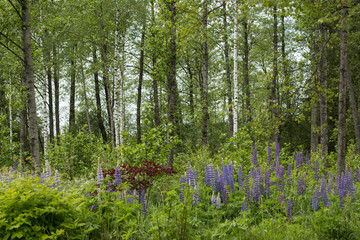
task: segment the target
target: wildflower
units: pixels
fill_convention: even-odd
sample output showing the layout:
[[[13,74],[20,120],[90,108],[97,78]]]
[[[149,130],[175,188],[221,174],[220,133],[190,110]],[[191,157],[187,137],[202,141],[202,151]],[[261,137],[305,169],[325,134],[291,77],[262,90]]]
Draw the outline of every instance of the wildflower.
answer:
[[[115,170],[115,185],[117,185],[121,184],[122,181],[121,176],[121,172],[119,166],[117,166]]]
[[[13,171],[16,171],[18,163],[16,158],[14,158],[13,163]]]
[[[339,205],[341,209],[344,205],[344,198],[346,195],[346,185],[345,181],[346,183],[344,172],[342,172],[341,175],[339,182]]]
[[[101,166],[100,161],[100,159],[98,163],[97,176],[97,185],[101,185],[104,181],[104,177]]]
[[[253,142],[253,146],[252,157],[251,162],[253,166],[256,166],[257,164],[257,159],[258,161],[257,156],[257,150],[255,144],[255,142]]]
[[[238,182],[240,189],[243,188],[243,184],[242,173],[242,169],[240,165],[238,172]]]
[[[280,197],[280,204],[283,202],[286,196],[283,192]]]
[[[292,165],[289,161],[288,170],[287,181],[288,179],[287,183],[289,187],[292,185]]]
[[[141,213],[144,214],[146,213],[146,205],[145,201],[146,197],[146,193],[145,188],[141,187],[139,191],[139,204],[143,205],[142,206]]]
[[[360,182],[360,176],[359,169],[360,168],[356,167],[355,176],[355,180],[356,182]]]
[[[323,204],[324,207],[326,207],[330,206],[330,203],[327,197],[326,188],[326,180],[324,175],[321,180],[321,192]]]
[[[317,211],[319,207],[318,202],[319,193],[318,192],[318,188],[316,187],[314,191],[314,193],[312,199],[312,209],[313,211]]]
[[[211,206],[215,206],[216,204],[216,199],[214,191],[212,193],[211,202]]]
[[[265,196],[269,196],[270,194],[270,173],[266,168],[265,170],[264,176],[265,180],[265,188],[264,192]]]
[[[249,179],[249,175],[245,175],[244,183],[245,195],[247,199],[250,199],[250,186]]]
[[[307,153],[306,152],[305,165],[307,168],[310,164],[309,154]]]
[[[46,160],[45,163],[45,176],[46,178],[50,178],[52,174],[50,165],[48,160]]]
[[[199,196],[198,191],[196,186],[194,187],[193,198],[193,203],[192,201],[193,205],[198,205],[199,203]]]
[[[292,217],[292,210],[293,204],[290,199],[290,197],[288,198],[287,207],[287,217],[290,218]]]
[[[314,175],[314,180],[317,181],[319,180],[319,174],[318,176],[319,170],[319,164],[317,158],[315,162]]]
[[[254,182],[254,187],[253,191],[254,195],[253,198],[255,202],[260,202],[260,194],[261,196],[260,189],[260,177],[261,176],[257,175]]]
[[[248,210],[247,201],[246,203],[246,198],[244,198],[244,200],[242,204],[241,212],[244,212]]]
[[[279,164],[279,159],[280,151],[280,147],[278,142],[276,142],[275,153],[275,160],[276,164]]]
[[[216,200],[216,208],[220,209],[221,207],[221,202],[220,193],[218,193]]]

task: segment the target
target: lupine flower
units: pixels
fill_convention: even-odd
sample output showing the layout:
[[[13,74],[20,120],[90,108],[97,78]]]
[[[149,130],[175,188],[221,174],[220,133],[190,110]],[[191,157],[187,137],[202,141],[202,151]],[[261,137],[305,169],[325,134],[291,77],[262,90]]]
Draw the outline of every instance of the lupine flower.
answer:
[[[280,151],[280,147],[278,142],[276,142],[275,155],[275,161],[278,165],[279,163],[279,159]]]
[[[342,172],[341,175],[339,182],[339,205],[341,209],[344,205],[344,198],[346,195],[346,185],[345,181],[346,183],[344,172]]]
[[[287,207],[287,217],[290,218],[292,217],[292,208],[293,204],[290,199],[291,198],[288,198]]]
[[[253,198],[255,202],[260,202],[260,198],[261,194],[260,189],[260,179],[259,177],[261,176],[257,175],[254,182],[254,186],[253,191],[254,195]]]
[[[210,176],[211,174],[209,170],[208,165],[205,165],[205,177],[204,182],[206,186],[211,186],[211,176]]]
[[[104,179],[104,177],[101,166],[100,161],[98,162],[97,177],[97,185],[101,185],[103,183]]]
[[[314,175],[314,180],[317,181],[319,180],[319,174],[318,176],[319,170],[319,164],[317,158],[315,162]]]
[[[44,173],[41,173],[40,178],[40,183],[43,183],[45,181],[45,177]]]
[[[267,198],[270,194],[270,173],[266,168],[265,171],[264,175],[265,181],[265,188],[264,193],[266,197],[267,195]]]
[[[310,164],[309,154],[307,153],[306,152],[305,165],[307,168]]]
[[[300,175],[299,175],[297,179],[297,196],[299,196],[303,194],[304,193],[303,182],[303,181]]]
[[[256,166],[257,164],[257,159],[258,161],[257,156],[257,151],[256,147],[255,142],[253,142],[253,146],[252,157],[251,162],[253,166]]]
[[[45,162],[45,176],[46,178],[50,178],[52,174],[50,165],[47,159]]]
[[[289,161],[288,170],[287,181],[288,179],[287,183],[289,187],[292,185],[292,165]]]
[[[228,196],[229,194],[227,189],[224,184],[223,186],[222,184],[222,190],[221,194],[222,192],[222,197],[223,201],[225,204],[229,202],[229,198]]]
[[[136,191],[134,189],[134,191],[129,193],[127,198],[127,202],[129,203],[132,203],[134,200],[133,196],[136,195]]]
[[[250,199],[250,186],[249,179],[249,175],[245,175],[244,183],[245,195],[247,199]]]
[[[180,179],[180,188],[179,192],[180,202],[182,202],[183,204],[184,200],[184,191],[186,182],[186,178],[183,176],[181,176]]]
[[[329,175],[327,189],[327,193],[331,195],[332,191],[333,180],[333,176],[331,172],[330,171]]]
[[[348,172],[348,190],[352,196],[356,196],[354,195],[356,194],[353,182],[353,175],[351,167]]]
[[[215,206],[216,204],[216,199],[214,191],[213,191],[211,199],[211,206]]]
[[[16,171],[18,163],[16,158],[15,160],[14,158],[13,163],[13,171]]]
[[[285,186],[284,181],[285,183],[284,176],[284,167],[281,165],[279,165],[277,169],[277,171],[276,175],[278,179],[277,180],[278,186],[278,190],[280,191],[284,191],[284,184]]]
[[[121,172],[119,166],[117,166],[115,170],[115,185],[117,185],[121,184],[122,181],[121,176]]]
[[[146,197],[146,193],[145,189],[141,187],[139,193],[139,204],[143,205],[142,206],[142,208],[141,213],[144,214],[146,213],[146,205],[145,201]]]
[[[229,163],[228,168],[229,175],[228,176],[228,183],[231,188],[231,190],[234,190],[234,168],[231,163]]]
[[[284,200],[286,196],[283,192],[280,197],[280,202],[281,204]]]
[[[214,191],[219,192],[221,190],[220,187],[219,172],[220,171],[216,170],[214,172],[214,178],[215,184],[213,186],[213,190],[216,190]]]
[[[244,200],[242,204],[241,212],[244,212],[248,210],[247,201],[246,203],[246,198],[244,198]]]
[[[314,191],[314,193],[312,199],[312,209],[313,211],[317,211],[319,209],[318,198],[319,197],[318,188],[316,187]]]
[[[331,205],[327,197],[326,188],[326,180],[324,175],[321,180],[321,192],[323,204],[324,207],[327,207]]]
[[[61,182],[59,174],[57,170],[55,171],[54,182],[54,188],[58,188],[60,186]]]
[[[243,182],[242,173],[242,169],[240,165],[238,172],[238,182],[240,189],[243,188]]]
[[[214,188],[215,182],[214,176],[215,178],[214,173],[214,166],[212,165],[211,164],[208,168],[210,174],[211,186],[213,186]]]
[[[270,166],[272,158],[272,153],[270,145],[268,148],[268,163]]]
[[[218,193],[216,200],[216,208],[220,209],[221,207],[221,202],[220,193]]]
[[[356,182],[360,182],[360,174],[359,169],[360,168],[356,167],[355,176],[355,180]]]
[[[90,211],[95,212],[97,210],[98,206],[99,205],[95,204],[93,206],[92,204]]]

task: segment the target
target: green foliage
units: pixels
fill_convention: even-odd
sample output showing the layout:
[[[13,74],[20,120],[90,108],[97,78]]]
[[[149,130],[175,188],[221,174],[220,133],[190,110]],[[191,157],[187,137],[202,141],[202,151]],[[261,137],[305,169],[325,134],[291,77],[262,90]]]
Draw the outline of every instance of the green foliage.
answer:
[[[42,184],[38,177],[21,177],[18,175],[11,175],[7,180],[3,180],[0,190],[0,234],[4,240],[9,239],[82,239],[91,229],[88,228],[84,220],[86,215],[91,214],[87,211],[83,210],[84,199],[75,193],[63,192],[55,188],[47,187],[52,185],[53,181],[47,180]]]
[[[12,165],[14,155],[18,152],[19,147],[19,143],[17,142],[11,142],[10,140],[9,129],[6,122],[6,115],[4,115],[0,114],[0,126],[1,124],[0,133],[0,167]]]

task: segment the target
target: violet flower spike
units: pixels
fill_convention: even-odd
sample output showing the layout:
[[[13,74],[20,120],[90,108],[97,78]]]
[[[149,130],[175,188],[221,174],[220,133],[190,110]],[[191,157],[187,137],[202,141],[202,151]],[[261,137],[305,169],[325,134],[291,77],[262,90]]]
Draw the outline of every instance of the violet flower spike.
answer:
[[[117,185],[121,184],[122,181],[121,176],[121,172],[119,166],[117,166],[115,170],[115,185]]]

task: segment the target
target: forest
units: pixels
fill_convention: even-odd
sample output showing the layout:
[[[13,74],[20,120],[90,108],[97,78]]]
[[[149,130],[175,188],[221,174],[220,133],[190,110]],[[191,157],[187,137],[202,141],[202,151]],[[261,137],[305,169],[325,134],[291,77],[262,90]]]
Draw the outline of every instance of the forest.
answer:
[[[360,0],[354,0],[21,0],[0,0],[0,236],[8,239],[360,239],[360,115]]]

